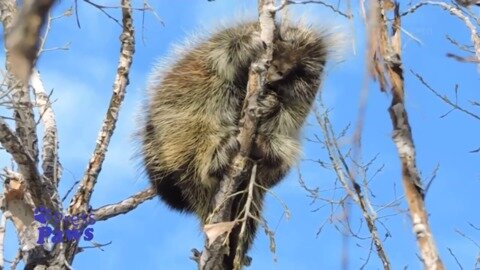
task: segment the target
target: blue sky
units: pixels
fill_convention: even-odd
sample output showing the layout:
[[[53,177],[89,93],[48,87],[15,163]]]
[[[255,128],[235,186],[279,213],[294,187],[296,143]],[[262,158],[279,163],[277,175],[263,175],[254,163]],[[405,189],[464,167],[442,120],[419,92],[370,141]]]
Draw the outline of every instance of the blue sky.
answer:
[[[403,19],[403,28],[422,41],[421,45],[403,35],[407,107],[410,117],[420,170],[424,179],[428,179],[436,166],[440,164],[438,174],[427,194],[426,202],[434,235],[444,262],[448,269],[459,268],[447,248],[452,250],[465,269],[473,269],[480,250],[469,240],[459,235],[458,230],[473,239],[480,239],[480,231],[473,229],[468,222],[480,227],[480,216],[478,212],[480,183],[480,154],[468,153],[479,147],[480,122],[458,111],[441,118],[450,108],[419,83],[409,70],[419,73],[438,91],[453,98],[455,84],[459,85],[459,103],[480,114],[480,109],[469,105],[469,100],[480,100],[478,89],[479,71],[475,65],[459,63],[444,56],[449,52],[463,54],[444,37],[448,34],[462,43],[470,44],[470,34],[461,22],[437,7],[426,7]],[[81,29],[77,27],[74,16],[58,20],[53,24],[47,47],[56,47],[71,42],[69,51],[45,52],[38,65],[46,87],[53,90],[60,138],[60,157],[63,165],[62,194],[77,180],[81,178],[92,152],[110,97],[118,59],[120,27],[91,6],[78,2]],[[208,2],[204,0],[151,1],[164,23],[164,27],[152,14],[145,14],[144,43],[141,32],[142,13],[135,13],[137,45],[126,98],[92,201],[93,208],[118,201],[148,186],[148,181],[139,169],[139,160],[134,158],[135,143],[132,136],[137,126],[137,118],[150,71],[157,59],[167,56],[171,47],[199,29],[212,27],[222,21],[227,22],[234,18],[255,17],[256,1],[248,0]],[[113,242],[103,250],[90,249],[78,255],[73,265],[75,269],[179,269],[193,269],[196,264],[188,259],[191,248],[203,248],[203,238],[197,218],[168,210],[157,198],[128,214],[94,224],[94,240],[100,243]],[[340,269],[342,264],[343,236],[334,226],[339,224],[327,222],[321,233],[317,235],[318,228],[332,215],[329,207],[319,208],[323,202],[312,202],[298,182],[297,167],[274,191],[290,208],[292,218],[285,220],[280,202],[271,196],[266,200],[265,215],[271,227],[275,229],[277,252],[273,255],[269,250],[269,241],[261,229],[250,254],[253,258],[251,269]],[[322,91],[323,100],[330,109],[333,125],[338,132],[350,123],[355,126],[358,114],[359,99],[365,81],[365,32],[356,2],[352,1],[356,19],[352,22],[336,16],[324,7],[312,4],[294,7],[294,17],[302,16],[314,23],[345,32],[349,40],[355,40],[355,54],[349,41],[341,51],[342,60],[337,60],[329,66]],[[403,195],[399,157],[391,138],[391,122],[387,111],[391,97],[379,91],[377,84],[370,83],[362,146],[362,157],[365,162],[379,154],[369,173],[385,165],[370,184],[374,205],[384,205]],[[380,211],[381,220],[391,235],[384,243],[394,269],[423,269],[417,256],[418,250],[408,215],[399,212],[407,206],[403,202],[399,207]],[[299,165],[308,187],[326,190],[334,188],[335,178],[333,172],[306,160]],[[348,245],[349,269],[358,269],[369,255],[371,241],[350,238]],[[317,144],[305,142],[304,158],[327,160],[326,150]],[[15,257],[16,240],[12,228],[8,226],[6,259]],[[354,230],[359,228],[361,214],[355,204],[351,206],[351,219]],[[305,138],[321,133],[313,118],[309,118]],[[382,269],[380,262],[374,251],[365,269]],[[59,15],[73,4],[62,0],[53,13]],[[351,129],[342,143],[346,151],[351,145]],[[359,236],[368,237],[368,231],[364,223],[359,229]],[[1,167],[10,164],[5,155],[1,155]],[[334,193],[325,190],[321,195],[330,199]],[[111,12],[119,19],[119,10]],[[379,226],[383,236],[386,232],[383,226]],[[116,1],[101,2],[115,5]],[[135,1],[137,7],[143,1]]]

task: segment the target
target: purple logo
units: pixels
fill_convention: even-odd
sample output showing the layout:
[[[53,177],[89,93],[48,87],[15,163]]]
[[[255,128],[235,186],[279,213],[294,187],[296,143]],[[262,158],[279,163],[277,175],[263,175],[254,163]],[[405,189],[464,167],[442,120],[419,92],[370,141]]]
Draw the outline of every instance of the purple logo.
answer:
[[[93,225],[95,221],[93,213],[70,216],[65,216],[61,213],[52,211],[44,206],[40,206],[34,210],[34,219],[44,225],[38,228],[38,237],[37,244],[44,244],[46,239],[48,239],[51,235],[51,243],[59,243],[63,241],[68,241],[72,240],[79,241],[82,236],[84,240],[89,241],[93,239],[94,235],[93,236],[94,228],[88,228],[89,225]],[[62,230],[62,222],[65,229]]]

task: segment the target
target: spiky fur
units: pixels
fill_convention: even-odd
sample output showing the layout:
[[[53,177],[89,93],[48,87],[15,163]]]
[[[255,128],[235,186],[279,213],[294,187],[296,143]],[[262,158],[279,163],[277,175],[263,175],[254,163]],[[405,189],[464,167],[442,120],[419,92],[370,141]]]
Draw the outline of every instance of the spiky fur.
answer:
[[[167,69],[155,71],[150,88],[150,97],[146,108],[142,139],[142,152],[147,173],[161,198],[171,207],[177,210],[196,213],[204,223],[212,208],[212,200],[219,182],[238,147],[236,135],[247,83],[250,64],[262,53],[263,45],[259,37],[257,23],[247,22],[219,30],[210,37],[187,45]],[[266,188],[276,185],[296,162],[300,153],[300,130],[309,112],[318,90],[327,55],[328,41],[324,34],[308,26],[282,26],[279,38],[275,44],[274,59],[268,72],[268,90],[260,100],[261,118],[257,137],[251,158],[259,159],[257,181]],[[265,190],[258,189],[255,193],[255,215],[260,215]],[[234,198],[232,220],[239,214],[245,199],[242,195]],[[249,236],[246,244],[248,249],[255,235],[256,221],[249,220]],[[231,251],[227,264],[227,270],[233,261],[237,239],[230,238]]]

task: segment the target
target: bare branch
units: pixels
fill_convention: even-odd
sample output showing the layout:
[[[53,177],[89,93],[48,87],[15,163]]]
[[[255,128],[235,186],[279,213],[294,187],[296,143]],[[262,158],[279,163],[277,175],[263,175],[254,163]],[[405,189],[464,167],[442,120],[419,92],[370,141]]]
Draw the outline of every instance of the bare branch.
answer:
[[[447,53],[446,55],[447,57],[455,59],[457,61],[465,63],[480,63],[480,59],[477,58],[473,56],[465,57],[461,56],[451,53]]]
[[[112,20],[121,27],[122,27],[122,23],[120,23],[120,21],[108,13],[108,12],[104,10],[108,8],[114,8],[112,7],[106,6],[97,4],[91,1],[87,0],[83,0],[84,2],[89,4],[98,9],[103,13],[109,18]],[[74,0],[77,1],[79,0]]]
[[[99,249],[99,250],[103,251],[105,250],[101,247],[109,246],[108,245],[112,244],[112,241],[110,241],[104,244],[99,243],[92,241],[91,241],[93,245],[91,246],[78,247],[77,251],[80,253],[86,250],[87,249]]]
[[[90,0],[82,0],[86,3],[94,7],[99,10],[103,13],[109,18],[115,22],[120,26],[122,26],[122,24],[116,18],[111,15],[105,10],[110,9],[119,9],[125,7],[122,5],[118,5],[112,6],[100,4],[94,2]],[[137,11],[145,12],[146,11],[150,11],[161,24],[164,25],[163,21],[152,6],[150,5],[148,1],[144,0],[143,7],[140,8],[136,7],[132,7],[132,10]],[[77,0],[74,2],[76,3],[78,1]],[[77,18],[77,22],[78,24],[78,20]],[[78,14],[77,17],[78,19]]]
[[[475,5],[480,6],[480,1],[478,0],[455,0],[455,2],[464,7],[467,7]]]
[[[62,198],[62,202],[64,202],[73,190],[74,189],[76,185],[80,183],[80,180],[76,180],[69,189],[66,193]]]
[[[30,169],[34,169],[36,172],[36,166],[35,162],[31,156],[26,151],[20,140],[9,127],[7,123],[0,117],[0,144],[4,147],[6,151],[10,153],[15,161],[19,166],[24,166]],[[38,171],[37,176],[38,178]]]
[[[480,231],[480,227],[474,225],[473,223],[469,222],[468,221],[469,226],[476,230]]]
[[[317,109],[315,109],[315,115],[325,137],[325,145],[337,176],[348,195],[360,208],[369,229],[372,239],[377,251],[377,253],[382,262],[384,269],[391,269],[390,261],[384,247],[376,224],[377,216],[369,200],[367,195],[365,195],[360,184],[358,184],[353,173],[350,169],[343,155],[340,150],[327,114],[321,115]]]
[[[326,7],[330,9],[334,12],[348,19],[352,19],[353,15],[352,14],[348,14],[340,10],[332,5],[320,0],[304,0],[300,1],[288,0],[283,0],[280,6],[275,9],[278,11],[291,4],[319,4]]]
[[[102,221],[122,214],[126,214],[137,207],[144,202],[151,199],[155,197],[156,193],[155,188],[151,187],[115,204],[111,204],[103,206],[97,209],[93,210],[93,214],[95,215],[95,221]]]
[[[102,167],[112,134],[113,134],[119,114],[119,110],[124,98],[126,92],[126,88],[129,83],[128,77],[135,49],[135,43],[131,4],[130,0],[122,0],[123,30],[120,37],[121,41],[121,50],[117,73],[113,87],[113,93],[97,142],[94,152],[78,190],[71,201],[69,209],[69,214],[73,215],[88,211],[90,201],[97,179]],[[70,264],[73,260],[78,243],[73,243],[69,242],[66,246],[66,259]]]
[[[4,254],[4,250],[5,244],[4,239],[5,241],[6,223],[7,219],[6,219],[5,215],[2,210],[2,212],[0,218],[0,269],[4,270],[4,261],[5,263]]]
[[[20,244],[21,257],[25,259],[26,267],[28,270],[28,267],[36,262],[41,264],[46,261],[46,253],[44,247],[41,245],[37,245],[38,233],[38,223],[34,222],[34,203],[22,175],[14,171],[6,170],[6,179],[4,188],[5,192],[0,201],[0,205],[6,218],[11,220],[15,228]]]
[[[446,35],[446,39],[451,43],[459,48],[459,49],[469,53],[474,53],[476,52],[472,49],[473,47],[473,46],[461,44],[456,40],[451,37],[452,36]]]
[[[475,48],[475,52],[477,60],[480,60],[480,37],[477,28],[471,21],[468,15],[464,14],[463,10],[462,10],[456,6],[448,4],[444,2],[438,1],[423,1],[413,6],[408,10],[402,13],[400,16],[404,16],[408,14],[412,13],[419,9],[420,7],[428,5],[438,6],[452,14],[464,22],[467,27],[471,33],[471,39],[473,43]]]
[[[59,210],[59,203],[56,199],[56,190],[51,187],[40,175],[33,159],[26,151],[19,139],[8,126],[6,122],[0,117],[0,144],[4,147],[7,152],[11,154],[16,163],[18,164],[22,174],[23,179],[29,179],[26,183],[28,189],[31,193],[32,197],[36,205],[43,205],[52,209]]]
[[[233,200],[224,200],[236,191],[241,179],[250,176],[252,165],[249,158],[258,125],[257,110],[258,110],[257,101],[258,95],[263,92],[266,81],[266,73],[268,66],[273,56],[273,47],[275,24],[275,17],[276,9],[274,0],[260,0],[258,8],[259,14],[260,36],[266,47],[266,49],[262,56],[250,66],[249,77],[247,85],[247,91],[243,106],[242,115],[239,127],[240,131],[237,138],[240,144],[240,149],[234,157],[229,170],[220,183],[219,188],[214,198],[213,208],[219,210],[211,214],[205,226],[215,225],[230,222],[231,204]],[[215,269],[223,264],[223,258],[226,251],[225,244],[228,231],[210,243],[207,234],[207,242],[204,250],[199,259],[199,269]],[[244,254],[240,254],[243,259]]]
[[[248,219],[252,214],[253,210],[252,212],[251,208],[256,206],[253,205],[254,189],[256,180],[257,170],[257,164],[254,164],[252,168],[251,175],[248,186],[247,193],[247,199],[245,204],[243,207],[244,214],[241,222],[239,235],[239,239],[243,239],[246,237],[247,223]],[[240,241],[236,248],[236,253],[234,261],[234,269],[239,270],[243,267],[244,262],[245,246],[245,241]],[[254,217],[257,218],[259,217]]]
[[[420,248],[422,260],[426,269],[445,269],[438,252],[428,220],[428,215],[425,208],[424,199],[424,192],[419,173],[417,169],[415,147],[413,141],[411,128],[409,124],[407,112],[405,108],[405,99],[404,78],[401,55],[401,18],[398,3],[395,3],[394,10],[394,20],[392,25],[393,33],[390,38],[388,34],[386,14],[386,9],[384,6],[384,1],[378,0],[372,0],[372,15],[376,18],[377,35],[384,38],[380,40],[380,44],[383,63],[375,63],[379,66],[384,66],[385,77],[389,78],[392,85],[392,103],[389,109],[394,131],[392,136],[402,163],[402,168],[403,182],[411,216],[413,223],[413,227]],[[369,38],[375,38],[374,35]]]
[[[450,248],[447,248],[452,257],[454,258],[458,266],[461,270],[463,270],[463,268],[458,259]]]
[[[15,59],[12,59],[16,54],[10,51],[7,43],[6,46],[7,50],[6,59],[7,73],[5,77],[7,86],[12,95],[12,103],[16,128],[15,132],[18,137],[27,151],[36,163],[38,162],[38,149],[36,131],[36,127],[34,117],[33,106],[30,98],[30,94],[28,86],[28,78],[20,80],[16,77],[12,75],[16,74],[13,69],[22,67],[14,65]],[[10,32],[14,32],[13,28],[16,27],[15,16],[19,16],[17,13],[15,1],[9,0],[0,1],[0,7],[2,23],[4,27],[5,39],[7,41],[9,40]],[[22,36],[17,34],[16,39],[21,38],[15,42],[22,42]],[[24,70],[25,75],[29,75],[31,66],[28,70]],[[35,177],[32,180],[26,176],[27,181],[35,181]],[[23,174],[28,174],[28,172],[22,171],[25,168],[20,168]],[[17,21],[22,21],[22,19],[17,19]],[[23,42],[27,43],[30,41],[25,41]]]
[[[21,12],[17,14],[15,0],[0,1],[0,15],[4,29],[7,52],[6,57],[7,72],[4,77],[6,81],[7,92],[12,94],[10,100],[16,126],[15,133],[10,129],[4,120],[0,118],[0,143],[12,156],[19,168],[19,173],[11,171],[6,171],[5,196],[2,205],[4,212],[12,221],[18,235],[21,247],[21,253],[19,257],[25,260],[27,268],[36,263],[41,264],[47,260],[46,251],[43,246],[37,245],[37,225],[33,221],[33,208],[40,205],[47,207],[53,211],[61,212],[61,206],[56,188],[50,181],[39,174],[37,166],[38,162],[38,150],[36,125],[28,82],[32,66],[34,65],[37,54],[38,37],[44,18],[54,1],[25,1]],[[16,263],[11,266],[15,267]]]
[[[453,102],[447,97],[440,94],[428,84],[422,76],[418,74],[411,70],[410,71],[411,73],[417,77],[424,86],[425,86],[432,92],[440,99],[449,105],[454,109],[456,109],[478,120],[480,120],[480,116],[473,113],[461,107],[456,103],[458,102]]]
[[[22,9],[11,26],[7,28],[6,46],[10,54],[10,58],[9,60],[12,73],[24,84],[28,84],[32,68],[37,57],[40,31],[47,18],[50,9],[56,0],[43,0],[41,1],[25,1]]]
[[[455,229],[455,232],[464,238],[468,240],[474,244],[479,250],[480,248],[480,242],[479,244],[476,240],[472,239],[472,238],[461,231],[457,229]]]
[[[21,250],[18,250],[18,252],[16,256],[11,265],[10,270],[16,270],[16,267],[20,261],[21,261],[23,257],[22,258],[22,254]]]
[[[70,43],[67,43],[66,45],[59,47],[52,48],[46,49],[45,46],[46,41],[51,30],[52,21],[65,17],[71,16],[73,12],[72,13],[72,8],[69,8],[69,9],[59,16],[53,17],[52,17],[49,12],[48,17],[48,19],[46,23],[46,28],[43,35],[40,39],[40,43],[39,48],[37,53],[37,57],[39,57],[43,52],[55,50],[68,50],[69,48]]]
[[[58,186],[59,179],[61,178],[61,167],[59,161],[58,151],[59,145],[58,146],[57,128],[55,115],[48,96],[46,92],[39,74],[38,70],[34,69],[32,73],[31,81],[31,85],[34,91],[36,98],[36,103],[38,104],[41,114],[41,119],[44,124],[44,130],[42,158],[43,162],[42,167],[44,177],[54,185]]]

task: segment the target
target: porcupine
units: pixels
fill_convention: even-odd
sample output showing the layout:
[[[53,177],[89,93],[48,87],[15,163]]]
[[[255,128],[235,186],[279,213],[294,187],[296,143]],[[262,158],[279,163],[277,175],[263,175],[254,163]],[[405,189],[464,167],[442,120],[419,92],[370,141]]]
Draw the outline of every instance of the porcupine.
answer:
[[[257,22],[245,22],[219,30],[208,37],[186,44],[170,63],[154,70],[149,88],[149,95],[144,114],[145,122],[142,128],[142,154],[147,175],[163,201],[173,209],[197,214],[204,224],[211,211],[213,199],[223,176],[239,146],[236,137],[247,85],[250,64],[258,58],[265,48],[259,36],[259,26]],[[251,156],[258,163],[256,181],[265,188],[271,188],[281,181],[291,167],[297,162],[300,152],[300,132],[319,89],[330,45],[328,35],[310,26],[289,25],[278,27],[273,56],[268,70],[266,91],[259,97],[260,116],[258,129]],[[226,269],[231,269],[236,248],[238,228],[234,228],[230,241],[230,252],[226,259]],[[265,193],[264,189],[256,189],[254,199],[254,214],[259,217]],[[255,236],[257,225],[253,219],[248,219],[246,250],[250,247]],[[234,199],[231,220],[236,219],[245,201],[245,195],[237,195]],[[247,183],[241,183],[239,188],[244,189]]]

